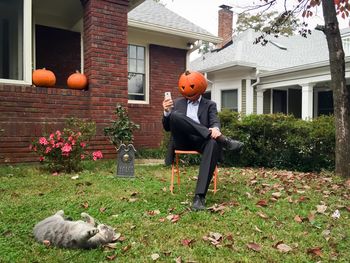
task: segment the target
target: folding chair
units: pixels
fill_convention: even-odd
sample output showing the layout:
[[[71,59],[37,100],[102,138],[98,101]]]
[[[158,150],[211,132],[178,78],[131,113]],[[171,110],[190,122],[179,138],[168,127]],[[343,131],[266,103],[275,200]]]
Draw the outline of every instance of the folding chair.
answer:
[[[180,180],[179,161],[179,155],[184,154],[200,154],[200,153],[196,151],[182,150],[175,150],[175,161],[173,161],[172,166],[171,182],[170,189],[171,193],[173,193],[174,185],[174,176],[175,170],[176,168],[177,178],[177,183],[179,187],[180,185]],[[218,168],[216,165],[213,176],[214,178],[214,194],[216,193],[217,189],[217,182],[218,172]]]

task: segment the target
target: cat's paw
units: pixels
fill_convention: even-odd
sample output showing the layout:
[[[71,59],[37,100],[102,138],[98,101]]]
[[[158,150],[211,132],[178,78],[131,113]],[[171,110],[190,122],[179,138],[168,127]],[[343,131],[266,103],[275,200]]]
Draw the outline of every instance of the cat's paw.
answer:
[[[60,210],[55,214],[63,217],[64,215],[64,211],[62,210]]]
[[[92,237],[93,236],[95,235],[100,231],[96,228],[93,229],[88,231],[88,235]]]

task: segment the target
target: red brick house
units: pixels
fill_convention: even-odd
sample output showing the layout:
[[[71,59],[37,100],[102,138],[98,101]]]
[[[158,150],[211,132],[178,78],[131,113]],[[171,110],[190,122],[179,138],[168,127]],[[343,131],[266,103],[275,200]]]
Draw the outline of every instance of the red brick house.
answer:
[[[5,130],[0,136],[0,163],[28,162],[36,160],[34,155],[29,151],[28,146],[31,140],[56,129],[61,128],[66,118],[72,116],[82,118],[91,119],[97,123],[97,135],[92,144],[93,148],[100,149],[107,158],[113,156],[115,151],[103,134],[103,128],[111,121],[116,104],[121,103],[128,108],[131,119],[142,127],[135,135],[135,144],[137,148],[145,147],[154,148],[159,146],[163,137],[161,122],[163,91],[172,91],[177,96],[176,85],[179,74],[186,69],[189,53],[194,50],[193,45],[197,40],[204,40],[216,43],[221,40],[160,5],[152,0],[13,0],[0,2],[0,128]],[[31,70],[44,67],[53,71],[57,79],[56,86],[49,88],[32,86]],[[89,84],[87,90],[74,90],[66,88],[66,78],[76,70],[80,70],[88,76]]]

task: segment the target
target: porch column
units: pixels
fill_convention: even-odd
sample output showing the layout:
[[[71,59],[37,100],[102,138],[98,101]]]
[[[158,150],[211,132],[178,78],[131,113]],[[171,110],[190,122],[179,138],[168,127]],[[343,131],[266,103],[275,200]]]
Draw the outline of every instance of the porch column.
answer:
[[[263,114],[263,95],[265,90],[257,90],[257,114]]]
[[[251,85],[251,80],[249,79],[247,79],[246,84],[246,115],[252,114],[253,112],[254,106],[253,108],[254,100],[254,89]]]
[[[311,83],[306,83],[308,84],[303,84],[301,85],[302,89],[302,119],[306,120],[308,119],[312,119],[313,117],[313,84]]]
[[[83,24],[84,30],[83,36],[84,44],[84,73],[87,75],[89,82],[88,92],[90,97],[89,114],[90,119],[96,122],[97,133],[92,144],[97,149],[103,150],[103,153],[106,158],[114,157],[116,152],[113,146],[108,142],[103,134],[103,128],[110,124],[111,119],[115,118],[114,112],[117,102],[127,107],[128,95],[128,80],[127,57],[127,49],[128,45],[127,38],[127,19],[129,0],[80,0],[84,8]]]

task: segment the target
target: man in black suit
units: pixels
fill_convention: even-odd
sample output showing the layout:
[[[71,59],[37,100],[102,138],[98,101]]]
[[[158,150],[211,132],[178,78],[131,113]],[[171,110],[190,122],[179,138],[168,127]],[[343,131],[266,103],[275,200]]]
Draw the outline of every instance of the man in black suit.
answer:
[[[237,141],[234,141],[222,135],[220,131],[220,122],[217,116],[217,110],[216,103],[201,96],[199,93],[197,98],[186,99],[185,97],[177,98],[174,103],[171,98],[165,98],[163,102],[164,115],[162,120],[164,129],[171,132],[172,138],[171,138],[165,163],[169,165],[173,162],[174,156],[174,149],[183,150],[195,150],[201,153],[202,156],[192,209],[196,211],[205,209],[205,197],[221,152],[222,148],[230,150],[240,150],[244,144]]]

